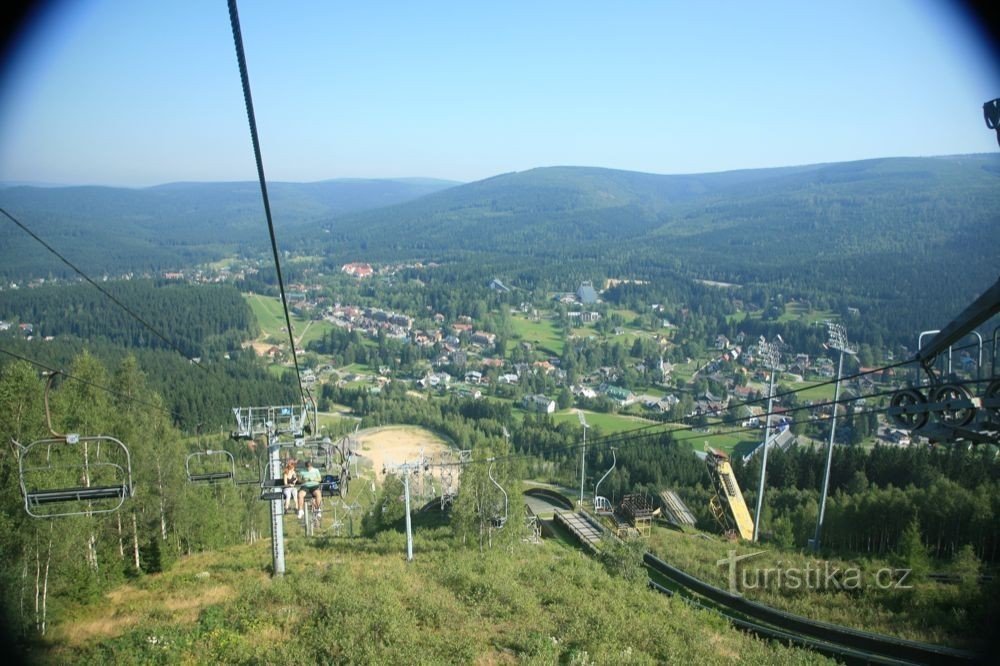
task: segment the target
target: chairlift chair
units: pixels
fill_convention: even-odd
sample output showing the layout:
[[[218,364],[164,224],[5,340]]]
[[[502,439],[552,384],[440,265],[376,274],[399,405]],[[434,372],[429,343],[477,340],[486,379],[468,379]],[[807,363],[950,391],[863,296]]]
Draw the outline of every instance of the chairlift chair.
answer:
[[[612,446],[613,461],[612,465],[608,470],[595,485],[594,496],[594,509],[596,513],[603,515],[609,515],[613,513],[613,508],[609,500],[605,497],[598,495],[598,489],[601,484],[610,474],[614,470],[617,461],[616,456],[616,449]]]
[[[610,501],[605,496],[595,496],[594,501],[594,509],[596,514],[603,515],[609,515],[613,513],[613,507]]]
[[[49,392],[58,371],[49,375],[44,396],[46,421],[52,437],[35,441],[25,447],[12,439],[18,451],[19,484],[24,498],[26,511],[31,517],[40,518],[115,512],[121,507],[126,499],[134,496],[129,450],[121,441],[111,436],[81,436],[75,433],[61,434],[53,430],[49,404]]]
[[[502,529],[506,524],[508,517],[508,498],[506,493],[502,486],[498,483],[493,475],[493,471],[495,463],[491,462],[488,475],[493,484],[498,488],[503,495],[503,513],[500,515],[495,515],[491,520],[493,527],[497,529]]]
[[[26,446],[18,444],[19,480],[27,513],[34,518],[46,518],[75,515],[87,515],[116,512],[133,493],[133,487],[129,451],[121,441],[111,436],[81,436],[76,433],[58,437],[38,440]]]
[[[188,455],[185,461],[185,470],[189,482],[200,484],[212,484],[220,482],[226,482],[235,483],[236,478],[234,457],[230,452],[223,449],[217,450],[208,449],[208,450],[194,452]]]

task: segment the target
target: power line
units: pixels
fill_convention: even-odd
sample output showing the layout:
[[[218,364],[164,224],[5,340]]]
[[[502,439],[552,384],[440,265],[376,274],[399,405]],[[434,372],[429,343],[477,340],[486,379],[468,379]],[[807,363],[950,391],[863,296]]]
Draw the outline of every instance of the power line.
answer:
[[[293,333],[279,258],[279,254],[270,206],[260,147],[257,127],[240,25],[236,0],[229,0],[228,5],[234,41],[254,153],[263,202],[282,303],[299,390],[301,402],[306,404]]]
[[[100,385],[85,379],[74,376],[63,370],[51,367],[38,361],[29,358],[2,348],[0,348],[0,352],[14,358],[31,364],[49,372],[61,374],[67,378],[108,393],[123,398],[131,403],[145,406],[162,412],[174,418],[175,421],[179,422],[183,420],[180,415],[160,405],[141,400],[117,390]]]
[[[588,446],[599,448],[608,448],[612,446],[626,446],[665,435],[672,435],[676,433],[692,433],[686,437],[674,437],[672,441],[679,443],[700,439],[708,439],[740,432],[754,432],[759,429],[755,426],[728,427],[723,431],[704,433],[695,433],[696,428],[703,427],[695,424],[677,426],[676,422],[650,424],[646,426],[616,433],[588,441]],[[853,403],[860,399],[878,398],[893,395],[898,389],[891,389],[861,396],[857,396],[807,405],[802,405],[773,412],[772,416],[778,416],[805,410],[811,410],[829,406]],[[501,461],[545,457],[550,454],[573,454],[582,447],[582,443],[564,447],[551,447],[531,452],[522,452],[496,457],[494,461]],[[711,424],[715,428],[741,423],[743,419],[730,417]],[[889,407],[873,409],[864,409],[855,415],[872,414],[885,414]],[[809,419],[813,423],[829,421],[839,417],[835,412],[829,415]],[[441,463],[428,465],[432,467],[461,466],[482,461],[473,460],[467,463]],[[957,382],[958,385],[978,384],[990,381],[977,379]],[[786,394],[807,390],[813,387],[806,387]],[[861,374],[870,374],[879,370],[872,370]],[[651,431],[654,428],[663,428],[664,430]]]
[[[187,360],[207,373],[207,369],[190,357],[174,343],[118,299],[102,287],[66,258],[17,219],[5,209],[0,208],[0,212],[26,233],[73,270],[102,294],[113,302],[161,340],[180,354]]]

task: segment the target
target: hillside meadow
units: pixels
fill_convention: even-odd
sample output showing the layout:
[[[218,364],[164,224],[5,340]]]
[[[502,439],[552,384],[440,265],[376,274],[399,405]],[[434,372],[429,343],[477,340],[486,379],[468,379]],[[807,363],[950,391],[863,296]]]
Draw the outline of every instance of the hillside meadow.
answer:
[[[392,529],[369,539],[312,539],[294,535],[287,541],[287,575],[271,579],[269,541],[185,557],[169,572],[141,577],[105,595],[100,601],[71,610],[28,655],[35,663],[359,663],[363,664],[430,663],[536,663],[597,664],[716,663],[799,664],[824,662],[820,656],[750,638],[730,628],[722,618],[648,591],[642,581],[628,582],[608,574],[600,565],[576,549],[554,540],[538,544],[515,543],[485,552],[456,544],[447,526],[417,530],[414,562],[405,562],[405,535]]]

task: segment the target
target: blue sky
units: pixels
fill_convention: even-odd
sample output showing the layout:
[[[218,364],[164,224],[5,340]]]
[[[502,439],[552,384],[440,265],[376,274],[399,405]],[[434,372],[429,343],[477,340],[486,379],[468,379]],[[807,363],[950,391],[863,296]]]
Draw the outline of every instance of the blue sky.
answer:
[[[242,0],[240,14],[267,176],[272,180],[309,181],[343,177],[432,177],[468,181],[539,166],[589,165],[659,173],[690,173],[907,155],[932,155],[995,151],[996,139],[982,124],[982,103],[1000,95],[1000,72],[980,36],[947,2],[924,0],[744,2],[365,2]],[[127,0],[79,0],[56,3],[24,38],[17,55],[5,64],[0,92],[0,181],[142,186],[175,181],[252,179],[256,177],[225,1],[138,2]]]

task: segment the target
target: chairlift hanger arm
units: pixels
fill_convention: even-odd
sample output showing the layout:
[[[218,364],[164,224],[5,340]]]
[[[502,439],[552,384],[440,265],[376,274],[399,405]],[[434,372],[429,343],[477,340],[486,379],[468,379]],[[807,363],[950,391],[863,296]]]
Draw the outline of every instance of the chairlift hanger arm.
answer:
[[[922,349],[918,351],[916,358],[925,368],[932,362],[935,357],[1000,311],[1000,278],[996,283],[988,289],[943,329]]]
[[[997,131],[997,136],[998,144],[1000,144],[1000,98],[983,103],[984,119],[988,128]]]

